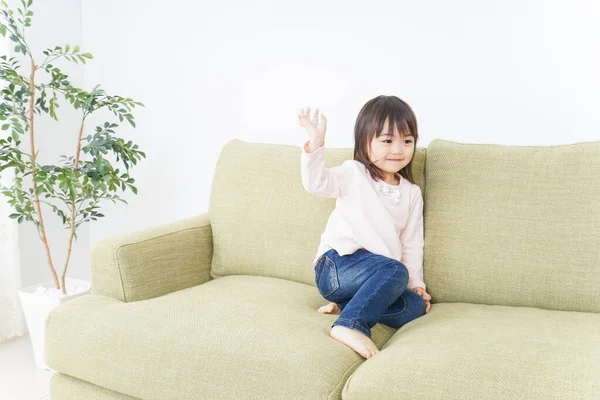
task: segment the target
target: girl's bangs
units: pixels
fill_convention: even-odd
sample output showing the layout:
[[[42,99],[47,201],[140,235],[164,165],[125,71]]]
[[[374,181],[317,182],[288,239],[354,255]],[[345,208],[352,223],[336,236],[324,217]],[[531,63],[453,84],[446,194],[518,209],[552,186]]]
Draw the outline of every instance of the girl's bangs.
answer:
[[[397,131],[401,137],[413,135],[410,129],[407,119],[403,116],[397,113],[392,112],[388,113],[378,113],[374,119],[375,121],[375,125],[373,131],[375,131],[375,136],[378,137],[382,134],[384,129],[386,120],[390,121],[389,122],[389,127],[396,127],[390,133]]]

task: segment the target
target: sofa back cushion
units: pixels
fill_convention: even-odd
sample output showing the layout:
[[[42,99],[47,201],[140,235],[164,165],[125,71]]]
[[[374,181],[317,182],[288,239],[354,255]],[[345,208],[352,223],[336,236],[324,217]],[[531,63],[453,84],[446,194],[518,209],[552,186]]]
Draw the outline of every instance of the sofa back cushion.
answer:
[[[424,279],[435,302],[459,302],[534,307],[558,310],[600,312],[600,142],[548,147],[519,147],[461,144],[435,139],[427,148],[426,181]]]
[[[300,175],[300,164],[301,148],[297,146],[249,143],[234,139],[226,144],[219,158],[214,176],[209,207],[209,213],[213,234],[213,260],[211,273],[213,277],[242,274],[276,277],[314,285],[314,258],[328,218],[335,205],[335,199],[319,198],[309,193],[303,188]],[[337,166],[352,158],[353,149],[326,148],[325,155],[327,167]],[[423,184],[424,150],[418,150],[413,161],[413,173],[418,184]]]

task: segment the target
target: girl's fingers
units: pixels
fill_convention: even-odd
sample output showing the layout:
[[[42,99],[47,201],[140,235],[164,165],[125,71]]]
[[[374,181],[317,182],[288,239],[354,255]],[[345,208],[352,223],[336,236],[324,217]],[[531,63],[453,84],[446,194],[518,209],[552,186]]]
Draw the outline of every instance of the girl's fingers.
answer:
[[[420,288],[416,288],[415,290],[424,300],[429,301],[432,299],[430,295],[423,289],[419,287]]]
[[[308,123],[316,126],[320,124],[325,124],[327,121],[326,117],[322,114],[318,108],[313,112],[312,117],[311,114],[310,107],[302,108],[298,117],[299,122],[302,121],[302,123]]]

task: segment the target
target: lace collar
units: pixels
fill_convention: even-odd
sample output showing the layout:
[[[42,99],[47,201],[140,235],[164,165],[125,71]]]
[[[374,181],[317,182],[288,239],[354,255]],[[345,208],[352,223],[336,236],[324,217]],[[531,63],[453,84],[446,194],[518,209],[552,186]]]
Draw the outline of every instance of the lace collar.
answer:
[[[400,179],[400,185],[392,185],[385,182],[381,180],[377,182],[376,188],[377,192],[384,196],[389,198],[396,204],[400,202],[401,194],[400,187],[402,184],[402,176],[397,175]]]

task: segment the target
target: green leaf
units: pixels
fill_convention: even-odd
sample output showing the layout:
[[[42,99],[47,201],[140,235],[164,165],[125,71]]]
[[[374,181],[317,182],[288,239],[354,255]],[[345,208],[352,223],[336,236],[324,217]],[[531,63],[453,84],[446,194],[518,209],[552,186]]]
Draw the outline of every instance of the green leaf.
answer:
[[[6,25],[0,25],[0,32],[4,38],[5,36],[6,38],[6,34],[7,30]]]
[[[15,219],[17,218],[22,214],[14,213],[10,215],[9,216],[10,219]]]

